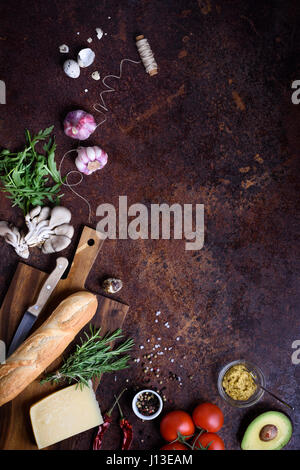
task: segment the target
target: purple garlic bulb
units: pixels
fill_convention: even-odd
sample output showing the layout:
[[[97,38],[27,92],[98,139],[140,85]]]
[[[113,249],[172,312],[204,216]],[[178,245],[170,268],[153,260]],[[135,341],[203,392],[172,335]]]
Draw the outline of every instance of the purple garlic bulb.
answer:
[[[75,160],[76,168],[81,172],[87,175],[89,175],[94,172],[101,169],[106,165],[108,158],[107,153],[103,151],[100,147],[96,146],[92,147],[79,147],[77,150],[78,154]]]
[[[86,140],[95,130],[97,126],[94,117],[90,114],[89,114],[82,110],[75,110],[77,111],[72,111],[68,113],[64,120],[64,131],[66,135],[72,138],[80,140]]]

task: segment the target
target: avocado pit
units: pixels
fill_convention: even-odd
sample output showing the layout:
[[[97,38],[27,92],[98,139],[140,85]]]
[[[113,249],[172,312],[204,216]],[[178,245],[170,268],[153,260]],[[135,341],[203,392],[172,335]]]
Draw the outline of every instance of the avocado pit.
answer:
[[[269,425],[265,425],[261,430],[259,436],[262,441],[267,442],[272,440],[275,439],[278,433],[278,430],[276,426],[275,425],[267,424]]]
[[[270,410],[259,415],[248,425],[241,443],[241,448],[244,450],[279,450],[285,447],[291,439],[293,431],[292,421],[282,412]]]

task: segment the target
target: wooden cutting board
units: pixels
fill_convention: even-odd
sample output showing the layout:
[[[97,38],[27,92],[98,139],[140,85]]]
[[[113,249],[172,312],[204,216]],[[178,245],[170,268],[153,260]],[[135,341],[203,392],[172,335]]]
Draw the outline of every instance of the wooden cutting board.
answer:
[[[12,401],[0,408],[0,450],[32,450],[37,449],[34,439],[29,416],[30,406],[42,398],[55,391],[62,386],[48,384],[40,385],[38,378]],[[23,315],[29,306],[33,304],[48,274],[20,262],[7,292],[0,311],[0,337],[8,346]],[[70,270],[66,279],[61,279],[56,287],[34,326],[34,330],[44,321],[64,298],[77,291],[84,290],[85,282],[103,243],[94,229],[84,227]],[[101,295],[97,295],[98,301],[98,308],[92,323],[97,327],[101,326],[101,332],[112,331],[121,327],[129,307],[122,303]],[[50,448],[69,449],[73,448],[76,436]],[[47,370],[53,370],[53,364]],[[55,369],[59,363],[55,361]],[[93,387],[97,388],[98,382]]]

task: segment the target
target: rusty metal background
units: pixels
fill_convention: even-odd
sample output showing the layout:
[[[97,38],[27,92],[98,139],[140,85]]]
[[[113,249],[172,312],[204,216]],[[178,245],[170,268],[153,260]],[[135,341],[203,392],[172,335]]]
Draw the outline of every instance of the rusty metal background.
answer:
[[[36,131],[55,123],[58,162],[66,151],[77,146],[62,133],[62,120],[68,110],[78,108],[93,112],[93,104],[99,101],[101,83],[90,79],[91,72],[99,69],[101,76],[118,72],[121,58],[138,59],[134,38],[137,33],[143,33],[149,40],[159,66],[159,74],[152,78],[146,75],[142,65],[126,64],[122,80],[116,83],[116,92],[105,97],[108,107],[107,120],[93,135],[87,143],[100,145],[108,152],[109,162],[104,170],[84,179],[79,192],[90,200],[94,215],[97,206],[104,202],[118,204],[118,195],[128,195],[128,203],[205,203],[205,245],[201,251],[185,251],[183,240],[106,240],[104,250],[88,281],[88,289],[99,292],[101,279],[107,275],[118,276],[125,282],[119,297],[131,306],[123,333],[134,338],[136,347],[133,357],[141,360],[124,373],[104,377],[97,392],[102,410],[106,410],[125,383],[129,389],[122,404],[134,427],[134,449],[156,449],[163,444],[158,432],[159,422],[145,423],[136,420],[130,408],[130,400],[135,387],[156,387],[166,395],[165,411],[177,408],[191,410],[198,401],[209,400],[222,406],[226,422],[220,433],[228,449],[239,449],[241,435],[250,418],[262,410],[283,408],[268,396],[248,411],[230,408],[218,395],[216,385],[218,370],[225,362],[240,358],[251,360],[263,369],[268,387],[294,405],[298,410],[291,415],[296,431],[287,449],[299,449],[299,389],[300,367],[291,363],[292,342],[300,338],[299,306],[299,179],[300,107],[291,104],[291,81],[300,79],[299,56],[299,5],[297,1],[178,0],[70,1],[0,0],[0,77],[7,85],[7,105],[0,105],[0,146],[13,149],[23,145],[25,128]],[[62,73],[62,63],[67,57],[59,53],[58,46],[64,43],[70,46],[70,59],[90,38],[97,58],[92,67],[81,71],[80,79],[71,80]],[[0,284],[2,299],[19,260],[12,249],[0,241]],[[66,188],[63,203],[72,210],[76,236],[87,221],[87,206]],[[0,218],[22,225],[22,214],[1,194]],[[56,448],[90,449],[92,433],[84,433]],[[50,272],[55,257],[43,255],[36,249],[28,263]],[[120,438],[117,420],[104,440],[104,449],[118,449]],[[150,362],[145,356],[158,344],[164,353]],[[94,33],[97,26],[107,33],[99,42]],[[77,236],[63,255],[72,256]],[[71,155],[64,167],[64,172],[74,168]],[[161,369],[155,373],[143,374],[146,366]],[[99,123],[102,116],[94,112]],[[93,215],[92,226],[98,222]]]

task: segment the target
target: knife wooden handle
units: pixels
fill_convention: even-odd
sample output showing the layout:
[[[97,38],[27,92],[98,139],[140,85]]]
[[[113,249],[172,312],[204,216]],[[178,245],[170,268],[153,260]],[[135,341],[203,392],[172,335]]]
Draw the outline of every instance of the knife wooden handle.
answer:
[[[68,260],[64,257],[59,257],[56,261],[56,266],[52,273],[47,277],[46,281],[42,287],[39,293],[37,300],[34,305],[30,306],[28,310],[31,314],[37,317],[48,300],[52,293],[58,282],[61,278],[68,265]]]

